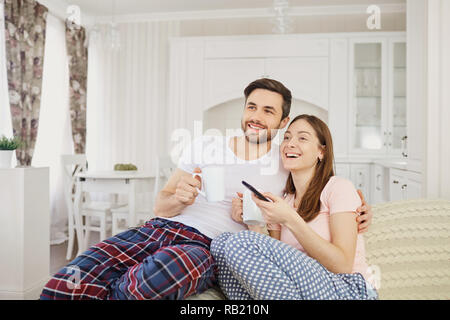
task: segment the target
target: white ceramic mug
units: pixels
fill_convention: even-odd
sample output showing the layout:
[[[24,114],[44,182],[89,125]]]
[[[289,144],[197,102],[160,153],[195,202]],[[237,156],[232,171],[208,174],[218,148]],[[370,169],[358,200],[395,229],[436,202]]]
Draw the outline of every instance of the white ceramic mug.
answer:
[[[202,173],[194,173],[193,177],[199,176],[202,181],[202,189],[197,191],[206,198],[208,202],[214,202],[223,201],[225,198],[225,171],[223,167],[210,166],[212,167],[206,167],[202,169]]]
[[[250,225],[258,225],[262,226],[265,225],[265,221],[262,215],[261,211],[252,198],[252,193],[250,190],[246,189],[244,192],[243,199],[243,220],[245,224]]]

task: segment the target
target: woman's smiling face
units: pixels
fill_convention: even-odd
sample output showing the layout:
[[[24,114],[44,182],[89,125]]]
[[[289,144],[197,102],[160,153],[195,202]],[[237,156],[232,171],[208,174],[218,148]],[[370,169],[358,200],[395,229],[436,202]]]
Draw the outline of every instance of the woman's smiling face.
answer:
[[[293,171],[308,169],[310,169],[316,166],[319,160],[323,159],[323,150],[316,133],[313,127],[304,119],[299,119],[290,125],[284,136],[283,141],[281,144],[280,149],[283,165],[286,170]]]

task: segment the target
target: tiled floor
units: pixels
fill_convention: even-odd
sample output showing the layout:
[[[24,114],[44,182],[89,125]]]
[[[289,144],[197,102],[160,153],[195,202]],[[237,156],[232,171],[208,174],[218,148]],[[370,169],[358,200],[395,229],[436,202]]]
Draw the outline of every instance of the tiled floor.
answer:
[[[57,245],[53,245],[51,246],[50,257],[50,274],[52,275],[54,274],[64,266],[70,262],[70,260],[66,260],[67,245],[68,243],[67,241],[62,244]],[[74,258],[73,256],[72,259]]]
[[[50,245],[50,271],[49,275],[52,276],[56,273],[63,267],[70,263],[76,256],[77,250],[77,245],[75,244],[72,252],[72,256],[70,260],[66,260],[68,241],[64,242],[64,243],[56,245]],[[89,245],[93,245],[99,242],[99,234],[94,232],[91,235]]]

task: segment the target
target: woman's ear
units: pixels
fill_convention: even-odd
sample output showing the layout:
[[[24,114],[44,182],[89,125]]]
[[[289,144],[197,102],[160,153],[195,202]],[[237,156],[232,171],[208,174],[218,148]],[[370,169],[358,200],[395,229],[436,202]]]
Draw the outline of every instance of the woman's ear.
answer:
[[[323,160],[325,153],[325,146],[320,146],[319,151],[319,153],[318,158],[319,162],[323,161]]]

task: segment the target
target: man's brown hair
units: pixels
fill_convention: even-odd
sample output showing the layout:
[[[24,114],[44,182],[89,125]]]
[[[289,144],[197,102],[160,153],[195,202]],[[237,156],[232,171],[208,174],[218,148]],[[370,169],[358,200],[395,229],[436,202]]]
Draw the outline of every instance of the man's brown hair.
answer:
[[[262,78],[254,81],[247,86],[244,91],[246,102],[250,94],[256,89],[263,89],[278,93],[283,97],[282,111],[283,109],[281,121],[282,120],[289,116],[290,111],[291,107],[292,98],[291,91],[284,86],[281,82],[271,79],[266,78]]]

